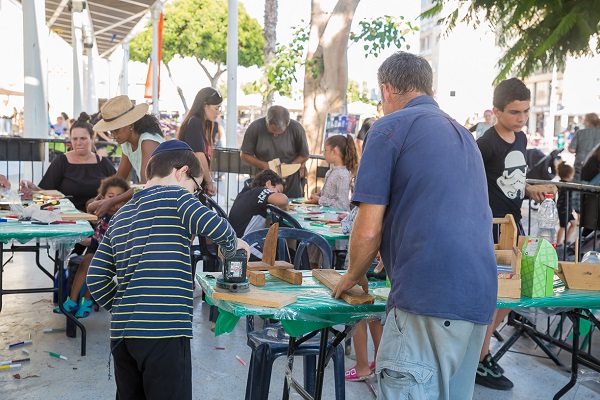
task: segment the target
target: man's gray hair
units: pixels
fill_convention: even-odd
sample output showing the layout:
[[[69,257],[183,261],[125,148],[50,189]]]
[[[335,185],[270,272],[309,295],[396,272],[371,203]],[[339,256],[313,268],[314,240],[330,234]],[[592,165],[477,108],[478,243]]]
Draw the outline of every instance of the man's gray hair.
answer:
[[[269,108],[267,112],[266,119],[267,126],[273,124],[280,130],[284,131],[288,126],[290,122],[290,115],[289,110],[282,106],[274,105]]]
[[[397,52],[386,59],[379,68],[377,74],[379,85],[388,84],[394,89],[394,93],[402,95],[411,92],[421,92],[432,96],[433,78],[432,68],[427,60],[419,56],[405,52]]]

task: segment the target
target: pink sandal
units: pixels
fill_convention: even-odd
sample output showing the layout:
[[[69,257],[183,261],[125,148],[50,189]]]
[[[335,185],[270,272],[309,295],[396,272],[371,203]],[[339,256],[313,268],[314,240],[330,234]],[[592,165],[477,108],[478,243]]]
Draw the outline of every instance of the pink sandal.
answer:
[[[369,363],[369,367],[371,371],[375,371],[376,365],[375,361]]]
[[[354,366],[352,368],[346,371],[345,374],[345,379],[348,381],[354,381],[352,382],[359,381],[364,381],[370,379],[374,377],[373,373],[368,374],[370,375],[362,376],[358,375]]]

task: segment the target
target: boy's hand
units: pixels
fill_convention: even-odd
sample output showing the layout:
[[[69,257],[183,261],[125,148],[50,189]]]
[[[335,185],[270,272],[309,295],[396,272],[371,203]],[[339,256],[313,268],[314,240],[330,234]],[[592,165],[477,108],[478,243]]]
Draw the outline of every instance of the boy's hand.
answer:
[[[314,194],[312,195],[311,195],[310,199],[306,201],[306,203],[311,204],[319,204],[319,199],[321,197],[315,194]]]
[[[384,269],[384,265],[382,261],[380,259],[377,265],[374,270],[374,273],[379,273]]]
[[[204,189],[204,191],[208,196],[213,197],[216,193],[216,186],[215,182],[211,179],[211,180],[206,181]]]
[[[237,239],[237,249],[244,249],[246,252],[247,256],[247,260],[249,260],[250,256],[250,249],[249,245],[245,241],[241,239]]]
[[[540,189],[533,185],[526,185],[526,195],[528,196],[538,203],[542,203],[545,199],[547,192],[543,190],[544,188]]]

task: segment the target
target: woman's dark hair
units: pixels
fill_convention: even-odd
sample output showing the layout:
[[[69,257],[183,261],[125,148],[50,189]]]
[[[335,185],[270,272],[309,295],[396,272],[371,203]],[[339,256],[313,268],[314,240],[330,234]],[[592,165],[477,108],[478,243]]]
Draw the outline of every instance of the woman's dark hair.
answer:
[[[174,150],[170,151],[163,151],[151,157],[147,165],[146,172],[146,176],[148,180],[155,177],[162,178],[169,176],[174,168],[179,169],[187,165],[189,169],[188,173],[195,178],[201,177],[203,174],[202,168],[199,161],[194,152],[187,150]]]
[[[126,192],[131,188],[127,182],[127,181],[115,175],[102,179],[101,184],[98,190],[98,194],[104,197],[110,187],[118,187],[122,189]]]
[[[570,177],[573,172],[574,172],[574,168],[566,163],[565,161],[561,161],[557,166],[557,172],[559,176],[561,179],[565,180]]]
[[[133,125],[133,130],[141,135],[141,134],[146,133],[150,133],[158,135],[163,137],[163,133],[159,122],[157,118],[154,114],[145,114],[140,120],[136,121]]]
[[[259,173],[253,180],[250,185],[252,187],[264,187],[269,180],[273,186],[280,185],[278,184],[284,185],[283,179],[273,171],[268,169]]]
[[[93,140],[95,136],[95,133],[93,129],[93,125],[90,122],[90,117],[87,113],[83,112],[79,115],[79,116],[76,122],[75,122],[71,125],[70,129],[71,133],[75,128],[82,128],[87,130],[89,134],[91,139]]]
[[[212,132],[214,125],[213,121],[207,120],[205,115],[204,106],[207,105],[218,105],[222,103],[223,99],[220,92],[211,87],[205,87],[198,92],[191,107],[183,121],[176,135],[176,139],[180,139],[181,133],[190,118],[194,116],[201,121],[205,137],[204,139],[212,148],[213,144],[213,132]]]
[[[334,147],[339,149],[344,166],[349,170],[352,176],[355,176],[358,166],[358,155],[354,141],[352,137],[348,135],[336,135],[329,137],[324,144],[330,146],[333,151]]]
[[[68,114],[65,112],[61,112],[61,116],[62,116],[64,120],[68,122],[69,120]]]

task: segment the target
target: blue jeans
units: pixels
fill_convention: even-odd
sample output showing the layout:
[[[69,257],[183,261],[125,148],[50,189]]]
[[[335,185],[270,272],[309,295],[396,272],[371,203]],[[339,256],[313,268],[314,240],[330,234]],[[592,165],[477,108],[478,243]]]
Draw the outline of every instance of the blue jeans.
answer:
[[[388,314],[376,359],[379,399],[397,400],[404,399],[415,399],[424,400],[433,399],[456,400],[472,399],[475,377],[482,345],[487,326],[466,321],[445,319],[413,314],[394,308]]]

